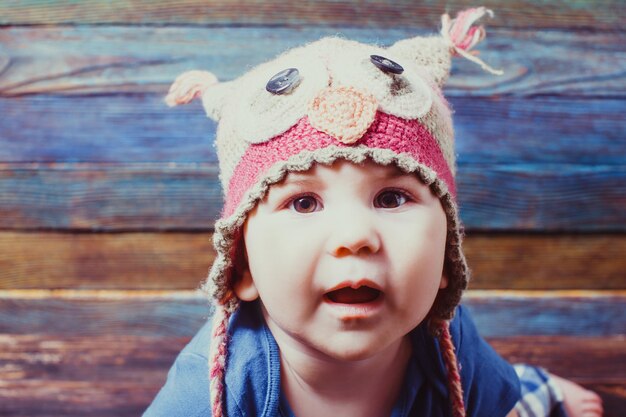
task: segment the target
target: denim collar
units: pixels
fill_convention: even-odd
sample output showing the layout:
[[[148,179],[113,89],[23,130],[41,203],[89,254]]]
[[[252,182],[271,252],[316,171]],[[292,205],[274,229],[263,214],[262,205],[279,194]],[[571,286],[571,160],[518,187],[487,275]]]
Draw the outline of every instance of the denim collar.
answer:
[[[245,416],[274,417],[278,415],[278,407],[280,395],[280,353],[275,340],[266,325],[257,303],[249,303],[243,302],[240,308],[234,315],[229,327],[231,332],[230,336],[228,362],[226,373],[226,408],[228,416]]]
[[[227,415],[234,416],[254,415],[264,417],[295,417],[280,387],[280,355],[278,346],[261,315],[259,307],[256,303],[242,303],[241,309],[234,315],[230,328],[232,332],[229,347],[229,358],[226,375],[227,396],[226,401]],[[433,378],[439,380],[436,370],[424,373],[422,367],[420,357],[424,354],[430,357],[430,350],[437,349],[431,337],[424,332],[425,326],[419,326],[411,334],[413,349],[399,397],[390,417],[408,417],[411,413],[417,395],[427,379]],[[443,394],[445,395],[446,386],[442,384]]]

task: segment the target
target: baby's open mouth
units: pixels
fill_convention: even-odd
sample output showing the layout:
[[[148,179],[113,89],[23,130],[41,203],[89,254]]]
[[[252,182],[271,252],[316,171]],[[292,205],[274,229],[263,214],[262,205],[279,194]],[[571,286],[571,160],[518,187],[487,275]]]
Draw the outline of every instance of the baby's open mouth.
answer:
[[[367,286],[361,286],[357,288],[346,287],[331,291],[325,294],[325,297],[332,302],[346,304],[354,304],[369,303],[378,299],[382,293],[381,291]]]

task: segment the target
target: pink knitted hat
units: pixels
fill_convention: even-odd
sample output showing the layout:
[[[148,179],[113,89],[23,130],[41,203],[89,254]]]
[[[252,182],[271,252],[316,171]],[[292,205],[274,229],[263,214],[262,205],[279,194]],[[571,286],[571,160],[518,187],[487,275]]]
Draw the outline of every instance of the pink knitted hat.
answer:
[[[287,51],[275,59],[256,67],[236,80],[220,83],[213,74],[203,71],[191,71],[178,76],[165,100],[170,105],[184,104],[200,96],[208,116],[219,122],[216,143],[225,202],[222,217],[215,223],[214,243],[217,255],[204,286],[215,303],[214,334],[209,358],[211,397],[214,417],[223,415],[223,378],[226,366],[228,321],[240,303],[231,287],[237,278],[233,267],[244,223],[248,214],[264,196],[271,185],[280,182],[288,172],[309,170],[314,164],[332,164],[337,158],[359,163],[367,159],[382,165],[394,165],[406,173],[414,173],[439,197],[447,216],[446,270],[449,284],[438,295],[429,317],[431,328],[440,340],[449,377],[450,394],[455,415],[465,415],[459,375],[448,326],[469,279],[469,271],[461,248],[462,234],[456,203],[454,138],[451,111],[442,93],[442,88],[449,74],[451,57],[459,54],[479,64],[487,71],[499,74],[468,51],[485,37],[483,26],[471,26],[477,19],[492,12],[484,7],[463,11],[453,20],[444,14],[440,36],[409,38],[385,48],[334,37],[327,38]]]

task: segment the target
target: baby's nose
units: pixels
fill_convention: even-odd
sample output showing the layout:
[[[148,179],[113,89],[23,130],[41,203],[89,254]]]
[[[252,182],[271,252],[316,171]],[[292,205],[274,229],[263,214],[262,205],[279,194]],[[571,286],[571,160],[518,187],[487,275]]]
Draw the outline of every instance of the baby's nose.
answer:
[[[364,254],[373,254],[378,252],[381,247],[381,239],[373,220],[368,216],[358,212],[346,212],[345,215],[335,217],[333,223],[332,232],[327,242],[330,253],[334,256],[341,257],[349,255]]]
[[[370,94],[360,91],[355,88],[342,86],[336,87],[330,86],[320,92],[310,103],[308,114],[309,122],[314,128],[330,135],[336,139],[346,144],[352,144],[359,140],[367,130],[374,120],[378,106],[376,98]]]

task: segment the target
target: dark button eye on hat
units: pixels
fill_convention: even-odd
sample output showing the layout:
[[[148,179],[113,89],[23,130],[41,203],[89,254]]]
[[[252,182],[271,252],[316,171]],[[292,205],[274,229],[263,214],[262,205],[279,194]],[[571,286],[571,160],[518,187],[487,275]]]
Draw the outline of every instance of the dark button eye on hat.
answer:
[[[296,87],[299,83],[301,79],[298,69],[294,68],[288,68],[278,73],[271,78],[268,82],[266,86],[266,90],[271,93],[279,95],[283,94],[288,93]]]
[[[389,59],[382,56],[376,55],[371,55],[370,58],[371,62],[383,71],[389,73],[397,74],[401,74],[404,70],[402,66],[395,62]]]

